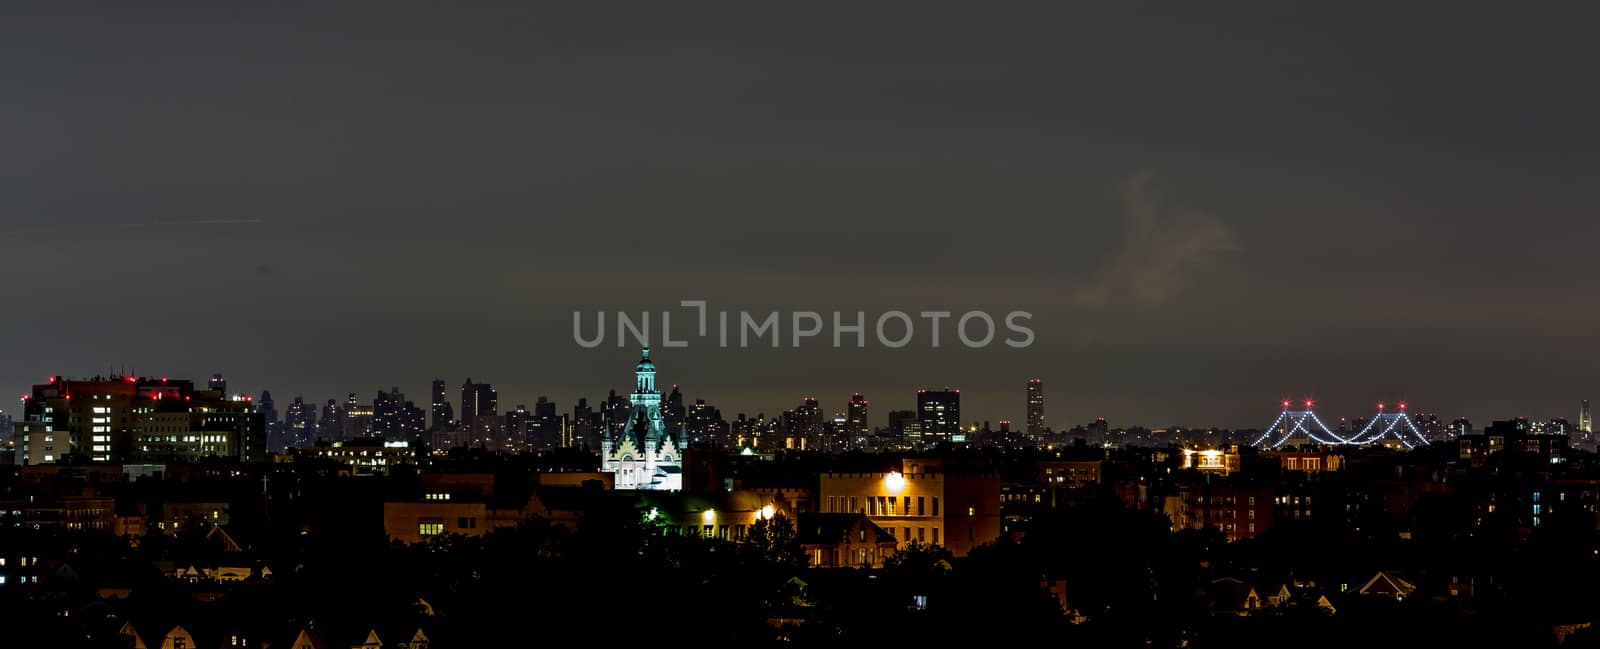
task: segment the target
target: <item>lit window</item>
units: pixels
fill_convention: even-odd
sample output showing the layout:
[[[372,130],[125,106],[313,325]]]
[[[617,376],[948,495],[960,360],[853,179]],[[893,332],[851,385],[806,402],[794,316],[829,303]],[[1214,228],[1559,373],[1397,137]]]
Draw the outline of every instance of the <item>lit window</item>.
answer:
[[[431,536],[443,534],[443,522],[423,522],[419,524],[419,536]]]

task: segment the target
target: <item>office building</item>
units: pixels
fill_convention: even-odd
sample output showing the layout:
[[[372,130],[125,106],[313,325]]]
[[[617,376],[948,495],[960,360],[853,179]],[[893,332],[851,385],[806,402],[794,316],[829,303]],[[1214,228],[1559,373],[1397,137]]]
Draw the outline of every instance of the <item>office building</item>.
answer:
[[[1025,421],[1026,433],[1030,436],[1037,438],[1044,435],[1046,431],[1044,399],[1044,392],[1041,379],[1034,378],[1028,381],[1026,391],[1026,417]]]
[[[924,445],[934,445],[939,443],[954,441],[960,433],[960,391],[947,388],[943,390],[919,390],[917,397],[917,409],[920,432],[920,443]]]

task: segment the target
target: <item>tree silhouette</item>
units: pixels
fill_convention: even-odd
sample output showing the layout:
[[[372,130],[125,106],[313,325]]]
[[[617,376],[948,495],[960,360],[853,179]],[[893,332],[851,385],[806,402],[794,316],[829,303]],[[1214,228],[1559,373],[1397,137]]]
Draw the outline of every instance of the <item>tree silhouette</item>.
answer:
[[[740,555],[745,561],[793,570],[804,568],[807,564],[807,560],[801,548],[796,530],[792,521],[781,512],[771,518],[758,520],[749,528],[745,537],[739,546]]]

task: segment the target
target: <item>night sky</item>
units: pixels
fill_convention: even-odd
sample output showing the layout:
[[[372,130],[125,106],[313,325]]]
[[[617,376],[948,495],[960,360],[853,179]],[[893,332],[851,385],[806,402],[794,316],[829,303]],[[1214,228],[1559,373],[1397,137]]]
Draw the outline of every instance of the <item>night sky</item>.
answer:
[[[1049,424],[1058,428],[1104,416],[1113,424],[1266,426],[1282,397],[1316,396],[1324,417],[1370,413],[1373,401],[1403,399],[1446,418],[1576,417],[1579,399],[1599,397],[1595,247],[1600,163],[1600,42],[1594,5],[1350,3],[1310,10],[1301,3],[970,3],[747,3],[473,3],[150,3],[6,2],[0,19],[0,266],[8,282],[0,388],[15,394],[52,374],[86,376],[121,368],[156,377],[227,374],[236,388],[318,400],[398,386],[420,404],[433,377],[496,383],[503,410],[546,393],[563,407],[628,386],[636,348],[581,349],[571,337],[572,310],[673,310],[681,299],[708,299],[715,310],[1032,311],[1034,347],[966,349],[957,344],[834,350],[820,338],[800,349],[719,349],[709,340],[655,353],[663,381],[734,413],[774,415],[810,393],[838,412],[854,389],[872,399],[876,426],[889,408],[911,408],[917,386],[963,388],[964,420],[1022,419],[1026,378],[1046,380]]]

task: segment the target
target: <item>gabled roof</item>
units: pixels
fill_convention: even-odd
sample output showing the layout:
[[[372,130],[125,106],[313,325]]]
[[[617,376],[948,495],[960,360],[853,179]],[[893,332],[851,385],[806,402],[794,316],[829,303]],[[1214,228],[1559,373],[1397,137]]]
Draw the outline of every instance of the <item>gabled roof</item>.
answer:
[[[859,526],[864,526],[869,543],[896,543],[894,537],[861,513],[801,513],[797,515],[796,528],[798,539],[801,544],[835,544],[846,542]]]
[[[301,628],[288,645],[288,649],[327,649],[325,637],[321,630]]]
[[[127,622],[122,625],[117,634],[130,639],[129,645],[129,649],[148,649],[148,645],[131,622]]]
[[[213,547],[224,552],[241,552],[242,549],[229,533],[220,526],[214,526],[207,533],[205,539]]]
[[[1386,571],[1380,571],[1357,591],[1363,595],[1381,595],[1399,598],[1409,596],[1416,590],[1416,586],[1411,582],[1401,577],[1397,574]]]

